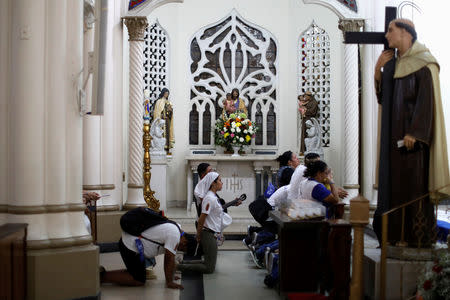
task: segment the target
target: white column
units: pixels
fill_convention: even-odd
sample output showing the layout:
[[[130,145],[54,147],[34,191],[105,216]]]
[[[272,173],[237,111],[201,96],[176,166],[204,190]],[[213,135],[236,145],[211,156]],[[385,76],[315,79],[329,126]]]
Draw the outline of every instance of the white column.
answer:
[[[359,72],[358,67],[358,45],[354,44],[346,44],[344,47],[344,131],[344,182],[343,187],[348,191],[349,195],[346,200],[350,199],[358,195],[360,187],[359,176],[359,153],[360,149],[359,132],[359,99],[358,76]],[[360,31],[364,23],[364,20],[339,20],[339,27],[343,32],[350,31]]]
[[[12,28],[11,43],[11,77],[8,126],[9,146],[10,194],[7,209],[9,213],[6,218],[8,222],[28,222],[28,248],[63,247],[90,243],[91,239],[83,223],[84,206],[81,200],[81,172],[82,168],[81,155],[81,119],[78,111],[77,94],[80,83],[80,72],[82,68],[82,28],[81,24],[83,11],[82,1],[47,1],[43,0],[31,1],[11,1]]]
[[[9,179],[10,175],[8,171],[9,149],[8,141],[9,119],[9,113],[10,71],[11,50],[10,52],[11,42],[9,34],[11,29],[10,24],[11,24],[10,1],[0,1],[0,41],[2,41],[0,44],[0,225],[6,222],[6,218],[7,206],[9,198]]]
[[[83,115],[83,189],[100,193],[100,164],[101,159],[100,150],[100,116],[88,115]],[[88,112],[92,106],[92,77],[90,77],[88,67],[89,53],[94,51],[94,26],[95,19],[93,2],[90,6],[85,2],[84,29],[84,33],[83,52],[84,56],[83,65],[85,66],[83,77],[84,81],[88,80],[85,89],[86,105]]]
[[[129,123],[128,134],[129,138],[128,169],[128,197],[124,207],[129,208],[140,206],[146,206],[143,195],[143,148],[142,144],[143,126],[143,122],[142,118],[143,114],[143,91],[144,87],[143,78],[144,71],[143,62],[143,52],[145,28],[148,26],[147,17],[127,17],[124,18],[129,34]]]
[[[99,116],[95,115],[88,115],[84,116],[84,134],[83,189],[97,192],[102,195],[111,195],[100,199],[97,203],[97,211],[116,210],[120,209],[122,203],[121,185],[122,163],[121,157],[117,158],[116,152],[121,153],[120,143],[117,143],[117,139],[121,139],[121,134],[120,130],[116,130],[116,122],[120,123],[119,120],[115,120],[117,110],[121,106],[120,97],[115,97],[114,90],[114,86],[121,86],[118,84],[114,84],[114,79],[116,66],[123,62],[116,63],[113,56],[113,42],[114,38],[113,29],[121,19],[114,20],[115,9],[115,2],[111,2],[108,6],[106,25],[107,24],[105,40],[106,50],[106,68],[105,72],[104,111],[103,115]],[[84,36],[85,42],[85,56],[89,51],[93,51],[93,35],[90,22],[91,18],[85,16],[85,32]],[[88,107],[91,107],[91,79],[89,83],[86,92]],[[87,66],[87,59],[84,64]]]

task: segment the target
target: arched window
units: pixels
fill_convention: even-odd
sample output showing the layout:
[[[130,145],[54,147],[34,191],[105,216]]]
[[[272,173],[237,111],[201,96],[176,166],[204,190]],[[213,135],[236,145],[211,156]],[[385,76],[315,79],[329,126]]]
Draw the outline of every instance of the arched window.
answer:
[[[278,109],[276,99],[277,95],[276,86],[278,64],[277,59],[277,44],[274,37],[266,30],[243,19],[234,9],[228,16],[214,24],[205,27],[196,32],[191,41],[190,48],[191,53],[190,70],[191,89],[190,108],[191,112],[197,109],[199,118],[197,125],[190,125],[191,129],[198,128],[199,132],[190,131],[190,144],[194,146],[213,146],[214,141],[212,128],[216,119],[221,116],[225,96],[236,87],[240,92],[240,97],[245,103],[251,120],[255,121],[260,130],[253,142],[252,148],[277,148],[276,116]],[[195,118],[190,118],[189,123],[195,122]],[[193,136],[202,137],[199,141]]]
[[[145,89],[149,90],[150,94],[149,98],[151,102],[151,107],[150,116],[153,116],[154,101],[155,103],[163,88],[169,88],[169,39],[166,31],[161,26],[157,20],[153,24],[147,27],[144,39],[145,43],[144,50],[144,81]]]
[[[330,41],[329,36],[326,31],[320,28],[313,22],[309,28],[301,34],[299,45],[299,73],[298,90],[299,94],[303,94],[307,91],[311,91],[314,95],[319,104],[319,121],[322,131],[322,147],[329,147],[330,141],[330,64]]]

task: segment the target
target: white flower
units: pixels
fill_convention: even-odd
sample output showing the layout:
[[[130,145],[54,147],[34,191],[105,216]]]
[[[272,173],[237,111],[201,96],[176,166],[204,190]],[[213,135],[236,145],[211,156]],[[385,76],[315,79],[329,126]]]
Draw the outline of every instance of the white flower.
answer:
[[[236,129],[237,134],[238,133],[242,131],[241,130],[238,126]]]
[[[223,131],[226,132],[227,130],[227,128],[225,127],[223,127]]]
[[[253,130],[253,126],[249,126],[249,130]]]
[[[232,122],[231,127],[234,128],[236,127],[236,123],[234,122]]]
[[[246,135],[248,132],[248,130],[246,129],[243,131]]]
[[[244,142],[244,138],[240,137],[242,138],[239,138],[240,143],[241,142]]]
[[[236,131],[234,130],[236,129],[232,128],[229,130],[234,133]]]
[[[145,88],[144,93],[145,98],[149,98],[150,96],[150,90],[146,89]]]

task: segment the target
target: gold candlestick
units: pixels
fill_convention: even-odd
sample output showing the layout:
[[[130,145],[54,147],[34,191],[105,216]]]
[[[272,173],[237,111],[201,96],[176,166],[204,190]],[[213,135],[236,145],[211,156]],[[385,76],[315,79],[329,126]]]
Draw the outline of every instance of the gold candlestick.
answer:
[[[154,196],[154,191],[150,188],[151,174],[151,164],[150,147],[152,138],[150,134],[149,108],[149,102],[147,99],[144,103],[144,117],[143,136],[144,158],[143,176],[144,180],[144,186],[143,191],[144,199],[148,206],[150,208],[155,211],[159,212],[160,202]]]

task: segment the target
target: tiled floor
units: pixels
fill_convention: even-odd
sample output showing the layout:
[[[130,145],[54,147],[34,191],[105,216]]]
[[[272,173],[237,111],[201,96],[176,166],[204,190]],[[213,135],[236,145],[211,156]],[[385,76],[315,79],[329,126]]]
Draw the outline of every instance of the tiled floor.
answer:
[[[208,275],[204,275],[203,279],[205,300],[225,300],[256,299],[260,300],[279,299],[278,295],[275,290],[266,288],[263,282],[266,272],[265,270],[257,269],[254,264],[248,251],[239,250],[241,251],[231,250],[242,248],[239,241],[227,241],[218,255],[216,270],[213,274]],[[153,280],[147,280],[146,285],[142,287],[123,287],[112,285],[102,285],[101,290],[101,294],[102,300],[143,299],[174,300],[178,300],[183,291],[173,290],[165,288],[165,282],[163,268],[163,256],[158,256],[155,271],[157,279]],[[100,263],[108,270],[125,268],[118,252],[113,253],[105,253],[100,255]]]

